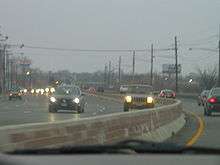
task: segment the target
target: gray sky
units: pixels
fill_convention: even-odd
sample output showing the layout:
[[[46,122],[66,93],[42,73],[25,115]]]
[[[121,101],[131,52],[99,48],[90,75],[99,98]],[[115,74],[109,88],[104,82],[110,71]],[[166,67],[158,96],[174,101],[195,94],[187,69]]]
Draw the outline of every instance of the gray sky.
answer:
[[[0,0],[0,19],[1,31],[9,36],[9,43],[23,43],[27,45],[50,47],[92,49],[139,49],[150,48],[150,44],[154,43],[155,48],[163,48],[172,47],[174,42],[174,36],[177,34],[179,47],[179,61],[183,66],[183,74],[194,71],[198,67],[205,67],[217,64],[217,52],[195,51],[188,51],[187,47],[194,47],[217,48],[218,33],[218,29],[220,22],[220,0],[62,0]],[[91,72],[100,69],[104,69],[104,64],[111,60],[116,67],[119,55],[122,55],[122,61],[124,70],[131,71],[132,57],[132,53],[92,53],[62,52],[43,50],[25,49],[21,50],[14,50],[14,52],[22,52],[33,60],[33,65],[44,70],[51,70],[66,69],[76,72],[86,71]],[[155,71],[161,71],[162,63],[173,63],[174,59],[165,57],[174,57],[174,51],[168,52],[155,52]],[[137,53],[136,72],[145,72],[150,70],[150,53]]]

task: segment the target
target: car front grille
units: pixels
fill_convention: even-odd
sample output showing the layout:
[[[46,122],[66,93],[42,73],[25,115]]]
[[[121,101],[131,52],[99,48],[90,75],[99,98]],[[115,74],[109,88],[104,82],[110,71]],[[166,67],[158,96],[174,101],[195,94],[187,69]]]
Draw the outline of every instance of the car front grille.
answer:
[[[146,98],[142,97],[134,97],[131,99],[135,102],[145,102],[146,100]]]
[[[70,99],[64,98],[66,99],[63,98],[62,98],[58,99],[59,104],[60,103],[64,103],[68,104],[68,105],[73,103],[74,102]]]

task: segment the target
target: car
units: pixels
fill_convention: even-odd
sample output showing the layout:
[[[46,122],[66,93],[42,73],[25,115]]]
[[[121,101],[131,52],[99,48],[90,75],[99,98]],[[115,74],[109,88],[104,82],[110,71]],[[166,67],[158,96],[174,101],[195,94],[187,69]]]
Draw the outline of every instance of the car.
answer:
[[[56,112],[59,110],[71,110],[79,113],[83,113],[84,112],[85,104],[85,95],[83,94],[78,86],[66,85],[68,86],[61,86],[56,88],[54,93],[49,97],[49,112],[55,113]]]
[[[200,105],[204,106],[204,104],[208,96],[209,92],[209,90],[206,90],[202,91],[200,95],[198,97],[197,102],[200,107]]]
[[[100,86],[98,87],[97,88],[97,92],[99,92],[103,93],[104,91],[104,87]]]
[[[204,115],[207,116],[211,116],[213,112],[220,112],[220,87],[215,87],[211,89],[206,100],[205,99],[204,108]]]
[[[8,98],[9,100],[16,99],[22,100],[22,94],[19,88],[12,88],[9,92],[9,97]]]
[[[138,85],[130,85],[129,84],[128,89],[124,98],[124,112],[130,111],[128,110],[131,109],[136,108],[134,109],[141,108],[153,108],[155,105],[155,101],[152,95],[153,87],[149,85],[142,85],[136,84]]]
[[[88,91],[88,93],[92,94],[96,94],[96,89],[94,87],[90,87],[87,91]]]
[[[121,94],[123,94],[127,92],[128,90],[128,85],[121,85],[119,90]]]
[[[159,95],[159,97],[166,98],[174,98],[175,100],[176,96],[176,93],[172,90],[168,89],[164,89],[163,91],[162,89]]]
[[[52,95],[55,91],[55,88],[52,86],[47,86],[44,90],[44,94],[48,96]],[[40,93],[40,89],[41,90],[40,88],[38,93]]]

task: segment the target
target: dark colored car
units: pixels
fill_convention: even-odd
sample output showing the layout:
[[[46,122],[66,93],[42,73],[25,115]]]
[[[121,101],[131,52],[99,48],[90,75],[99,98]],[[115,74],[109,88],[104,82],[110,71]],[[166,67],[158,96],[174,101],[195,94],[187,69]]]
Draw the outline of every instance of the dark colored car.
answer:
[[[175,99],[176,98],[176,94],[173,90],[165,89],[163,91],[162,89],[159,95],[159,97],[168,98],[174,98]]]
[[[205,116],[209,116],[214,112],[220,112],[220,87],[215,87],[211,89],[206,100],[204,104],[204,114]]]
[[[9,100],[16,99],[22,100],[22,93],[21,93],[19,88],[14,88],[10,90],[9,93]]]
[[[56,112],[59,110],[70,110],[75,111],[79,113],[83,113],[84,112],[85,102],[85,98],[80,89],[78,86],[62,86],[56,88],[54,93],[50,96],[49,101],[49,112]]]
[[[153,108],[155,106],[155,102],[153,97],[152,94],[153,89],[152,86],[148,85],[128,85],[128,90],[125,96],[124,101],[124,112],[129,111],[129,109],[136,108]]]
[[[103,94],[104,90],[104,87],[99,86],[98,88],[97,86],[97,92],[102,92]]]
[[[200,105],[204,106],[204,104],[208,96],[209,92],[209,90],[206,90],[202,91],[200,95],[199,95],[197,100],[199,107]]]

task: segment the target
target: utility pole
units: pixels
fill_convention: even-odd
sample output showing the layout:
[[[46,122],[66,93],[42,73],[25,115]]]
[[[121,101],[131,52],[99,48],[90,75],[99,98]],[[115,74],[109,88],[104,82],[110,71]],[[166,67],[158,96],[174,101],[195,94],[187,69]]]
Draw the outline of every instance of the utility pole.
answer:
[[[111,84],[111,61],[109,61],[109,66],[108,70],[109,68],[108,73],[108,88]]]
[[[178,50],[177,45],[177,37],[175,36],[174,40],[175,38],[175,67],[176,81],[175,80],[176,86],[175,84],[176,90],[176,94],[178,91],[178,55],[177,48]]]
[[[107,64],[105,64],[104,75],[104,86],[106,89],[107,85],[107,74],[108,70],[107,67],[108,69]]]
[[[6,51],[6,86],[7,92],[9,90],[10,86],[10,80],[9,82],[10,78],[10,76],[9,73],[10,75],[9,71],[10,67],[9,69],[10,65],[9,58],[9,53],[10,52]]]
[[[132,73],[132,80],[134,84],[134,77],[135,79],[134,75],[135,77],[135,51],[133,51],[133,63],[132,68],[133,66]]]
[[[218,70],[219,68],[218,75],[218,86],[220,86],[220,24],[219,27],[219,39],[218,43],[219,55],[219,65]]]
[[[14,62],[11,58],[10,63],[10,89],[12,89],[13,85],[13,78],[14,74],[13,76],[14,72],[13,68]]]
[[[119,71],[118,69],[118,74],[119,86],[121,83],[121,56],[119,56],[119,69],[118,67]]]
[[[151,44],[151,70],[150,74],[151,78],[150,76],[151,80],[150,78],[150,84],[153,85],[153,57],[154,59],[153,52],[153,44]]]
[[[3,61],[2,59],[3,63],[2,65],[3,67],[2,66],[3,73],[2,78],[3,80],[2,91],[4,95],[6,91],[6,46],[4,43],[3,48],[2,55],[3,57]]]

